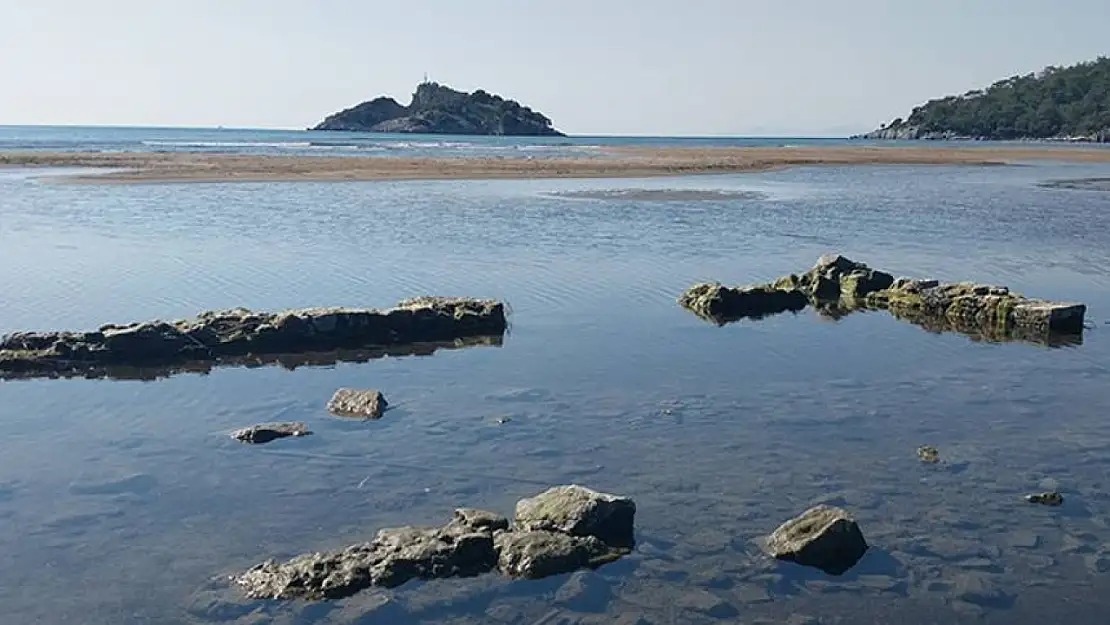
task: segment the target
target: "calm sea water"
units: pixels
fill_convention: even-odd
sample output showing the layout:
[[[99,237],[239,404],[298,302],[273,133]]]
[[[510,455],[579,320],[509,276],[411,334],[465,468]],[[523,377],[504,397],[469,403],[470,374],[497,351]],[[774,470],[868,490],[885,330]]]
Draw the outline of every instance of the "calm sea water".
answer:
[[[0,331],[94,327],[105,322],[177,317],[226,306],[381,305],[424,293],[496,297],[512,304],[512,328],[503,344],[327,367],[226,369],[149,381],[0,381],[0,604],[11,623],[890,623],[1100,623],[1106,611],[1110,577],[1110,193],[1037,187],[1042,180],[1110,175],[1106,167],[1042,164],[987,168],[937,167],[799,168],[769,173],[668,179],[74,186],[45,183],[26,170],[0,170]],[[442,522],[456,505],[510,512],[516,499],[570,481],[631,496],[638,503],[636,552],[623,560],[587,574],[513,583],[497,577],[422,583],[324,604],[247,602],[226,587],[225,577],[261,560],[363,541],[382,526]],[[974,342],[959,334],[933,334],[875,312],[826,321],[810,311],[721,327],[706,324],[675,305],[676,295],[696,280],[748,283],[803,269],[832,250],[899,274],[996,282],[1039,296],[1084,300],[1091,326],[1080,345],[1063,348]],[[755,542],[784,520],[821,501],[842,505],[856,515],[873,548],[854,570],[839,578],[766,559]],[[350,422],[327,416],[323,403],[340,385],[381,387],[395,408],[378,422]],[[231,428],[278,419],[305,420],[317,435],[250,448],[226,437]],[[1058,486],[1066,500],[1060,509],[1030,506],[1023,495]],[[946,463],[924,467],[913,449],[936,444]],[[180,131],[195,144],[208,137]]]

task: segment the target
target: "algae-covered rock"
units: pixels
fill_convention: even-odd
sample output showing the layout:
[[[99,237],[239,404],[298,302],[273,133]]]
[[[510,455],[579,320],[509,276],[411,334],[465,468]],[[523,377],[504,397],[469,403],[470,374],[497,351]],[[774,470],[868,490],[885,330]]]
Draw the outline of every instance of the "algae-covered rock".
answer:
[[[60,374],[126,366],[153,367],[195,362],[219,362],[251,355],[303,353],[429,343],[503,334],[507,327],[504,306],[498,301],[462,298],[424,297],[406,300],[389,309],[355,308],[304,308],[273,313],[257,312],[242,308],[202,312],[194,318],[171,322],[153,321],[123,325],[108,324],[93,332],[19,332],[0,338],[0,377],[17,377]]]
[[[825,505],[819,505],[780,525],[765,541],[766,548],[773,557],[820,569],[829,574],[840,575],[855,565],[867,550],[868,546],[856,521],[845,511],[839,508]]]
[[[720,324],[745,318],[756,318],[788,311],[803,310],[808,302],[804,293],[795,289],[781,289],[770,286],[727,287],[716,283],[701,283],[691,287],[679,297],[679,304],[704,318]]]
[[[1058,492],[1052,491],[1050,492],[1046,492],[1027,495],[1026,500],[1031,503],[1049,506],[1058,506],[1063,504],[1063,496]]]

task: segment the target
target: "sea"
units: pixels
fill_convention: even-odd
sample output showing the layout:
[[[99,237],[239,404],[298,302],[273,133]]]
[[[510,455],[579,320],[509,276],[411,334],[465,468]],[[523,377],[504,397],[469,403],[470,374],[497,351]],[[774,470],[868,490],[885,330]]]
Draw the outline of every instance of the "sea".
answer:
[[[106,323],[179,318],[227,307],[380,306],[423,294],[498,298],[509,305],[511,330],[498,342],[349,362],[327,360],[132,377],[0,380],[0,622],[16,624],[633,624],[1104,623],[1110,596],[1110,192],[1045,182],[1110,177],[1110,164],[1056,162],[1045,158],[999,166],[810,166],[755,173],[635,179],[493,180],[62,185],[40,168],[0,168],[0,331],[92,329]],[[456,506],[481,507],[511,516],[516,500],[571,482],[635,500],[636,548],[622,560],[591,570],[529,581],[496,576],[427,581],[326,602],[246,600],[228,579],[258,562],[367,541],[382,527],[441,524]],[[838,314],[808,310],[717,326],[675,303],[696,282],[752,283],[803,270],[833,251],[898,275],[1001,284],[1028,295],[1086,303],[1086,328],[1077,340],[1048,344],[925,329],[881,312]],[[845,140],[793,138],[479,138],[210,129],[2,127],[0,150],[147,151],[558,158],[614,145],[835,145]],[[767,557],[760,540],[787,519],[819,503],[841,506],[857,520],[870,548],[855,567],[839,576]],[[338,387],[381,388],[392,407],[377,421],[330,417],[324,403]],[[303,420],[315,434],[251,447],[229,438],[231,430],[263,421]],[[1053,489],[1063,494],[1059,508],[1029,504],[1024,496]],[[942,461],[923,464],[915,450],[935,445]]]

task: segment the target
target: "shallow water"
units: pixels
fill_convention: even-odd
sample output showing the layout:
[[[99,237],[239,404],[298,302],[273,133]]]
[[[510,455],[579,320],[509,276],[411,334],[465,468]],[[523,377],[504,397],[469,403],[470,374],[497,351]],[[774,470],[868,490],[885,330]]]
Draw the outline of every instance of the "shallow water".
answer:
[[[90,328],[105,322],[187,316],[202,309],[240,305],[265,309],[318,304],[381,305],[421,293],[498,297],[512,305],[512,329],[503,344],[316,367],[228,368],[151,380],[0,381],[0,601],[10,622],[155,623],[665,623],[776,622],[808,623],[1101,622],[1110,585],[1110,368],[1110,195],[1037,186],[1043,180],[1106,176],[1105,167],[1041,164],[1035,166],[804,168],[748,175],[644,180],[210,184],[111,186],[52,185],[16,169],[0,172],[0,330]],[[637,549],[629,557],[590,573],[514,583],[495,577],[422,583],[325,604],[247,602],[227,588],[226,576],[264,559],[347,545],[390,525],[440,522],[459,504],[510,513],[516,499],[568,481],[628,495],[637,500]],[[832,250],[901,275],[996,282],[1036,296],[1085,301],[1091,326],[1080,345],[1056,349],[930,333],[881,313],[858,313],[831,322],[810,311],[715,327],[676,306],[675,297],[694,281],[756,282],[806,268]],[[837,503],[855,514],[873,548],[854,570],[839,578],[766,559],[755,540],[816,502]],[[327,417],[323,404],[339,386],[378,386],[395,408],[375,423]],[[316,435],[250,448],[227,438],[230,429],[268,420],[305,420]],[[1061,508],[1030,506],[1022,495],[1058,486],[1066,500]],[[925,442],[939,447],[943,463],[923,466],[913,450]],[[696,194],[697,201],[651,201],[654,194]],[[606,197],[607,192],[634,188],[649,199]]]

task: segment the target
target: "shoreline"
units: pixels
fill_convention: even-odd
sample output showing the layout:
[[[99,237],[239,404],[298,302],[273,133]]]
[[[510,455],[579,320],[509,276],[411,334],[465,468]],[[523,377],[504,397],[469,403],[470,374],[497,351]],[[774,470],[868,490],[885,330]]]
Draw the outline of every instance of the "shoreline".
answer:
[[[1010,165],[1021,161],[1110,162],[1110,150],[1097,148],[997,146],[969,147],[804,146],[796,147],[607,147],[593,157],[536,158],[420,157],[257,155],[190,152],[117,152],[113,153],[0,151],[0,168],[16,167],[53,168],[94,168],[110,170],[101,173],[45,175],[50,181],[77,184],[213,182],[321,182],[417,180],[593,178],[630,178],[759,172],[795,166],[830,165]]]

